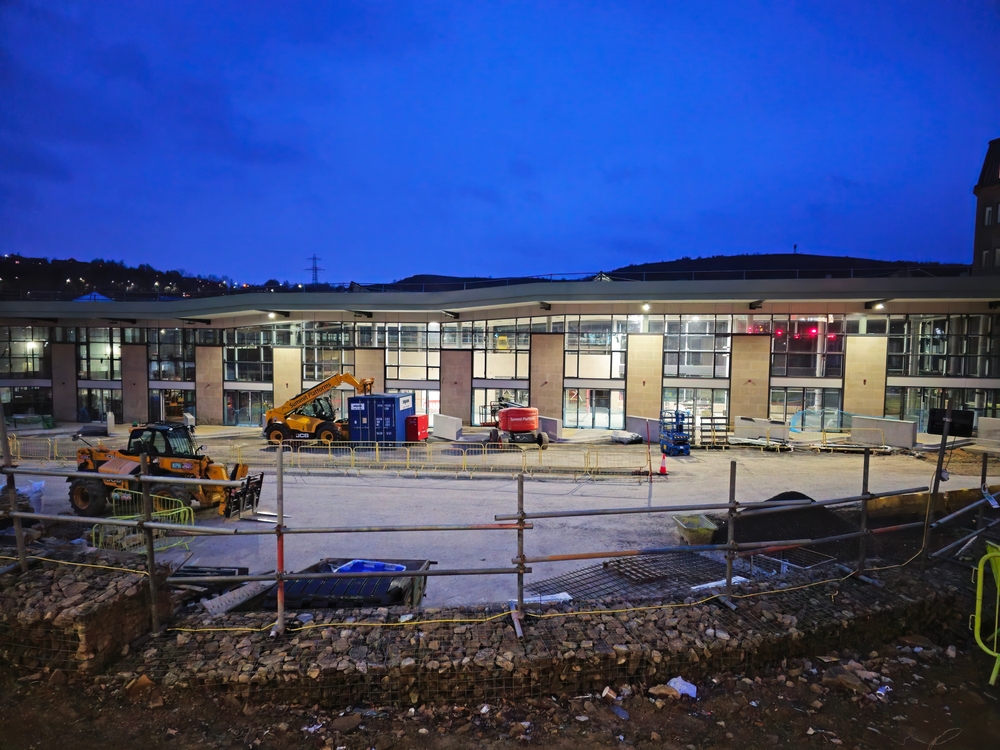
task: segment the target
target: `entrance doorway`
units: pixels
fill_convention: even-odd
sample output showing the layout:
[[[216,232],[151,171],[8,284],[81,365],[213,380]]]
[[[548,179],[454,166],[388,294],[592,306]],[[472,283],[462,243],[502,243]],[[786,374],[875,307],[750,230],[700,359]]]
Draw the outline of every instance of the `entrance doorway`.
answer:
[[[185,412],[196,417],[196,406],[195,401],[196,391],[192,390],[170,389],[149,389],[149,422],[182,422]]]

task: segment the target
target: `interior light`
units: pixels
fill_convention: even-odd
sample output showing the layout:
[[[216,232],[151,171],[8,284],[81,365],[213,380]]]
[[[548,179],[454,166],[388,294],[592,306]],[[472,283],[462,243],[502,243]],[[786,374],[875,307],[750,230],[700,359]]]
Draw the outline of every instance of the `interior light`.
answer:
[[[780,330],[777,330],[776,333],[777,336],[781,336],[784,335],[784,331]]]
[[[818,329],[816,328],[811,328],[810,331],[811,335],[815,335],[818,333]]]

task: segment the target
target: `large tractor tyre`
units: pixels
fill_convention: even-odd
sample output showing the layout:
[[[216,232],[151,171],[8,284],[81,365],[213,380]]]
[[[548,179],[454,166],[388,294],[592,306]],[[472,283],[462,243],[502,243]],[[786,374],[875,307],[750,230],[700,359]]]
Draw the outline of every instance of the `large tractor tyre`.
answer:
[[[268,442],[273,445],[279,445],[289,439],[289,431],[282,425],[272,425],[267,428],[266,434]]]
[[[151,487],[150,492],[153,502],[153,510],[163,512],[161,511],[175,510],[175,506],[171,503],[163,501],[168,498],[178,501],[185,507],[191,506],[192,502],[192,497],[190,491],[183,486],[166,484],[156,484]]]
[[[341,436],[340,430],[335,424],[329,423],[324,423],[319,426],[315,433],[317,439],[324,444],[328,444],[339,441]]]
[[[70,501],[75,513],[80,516],[89,517],[96,517],[102,515],[107,507],[108,497],[108,489],[100,479],[88,479],[76,478],[71,482],[69,492]]]

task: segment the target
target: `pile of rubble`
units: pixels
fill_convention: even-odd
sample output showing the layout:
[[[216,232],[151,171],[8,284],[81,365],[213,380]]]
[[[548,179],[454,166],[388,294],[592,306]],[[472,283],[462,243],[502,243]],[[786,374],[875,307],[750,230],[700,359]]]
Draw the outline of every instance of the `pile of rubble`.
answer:
[[[217,687],[244,697],[288,688],[332,706],[369,702],[415,705],[427,701],[475,702],[501,696],[535,696],[589,693],[608,685],[638,681],[654,684],[680,673],[693,677],[852,644],[882,643],[917,626],[933,633],[953,623],[957,590],[942,577],[925,584],[900,574],[884,590],[852,581],[830,582],[804,592],[759,589],[760,583],[742,591],[735,613],[720,603],[652,604],[635,610],[601,604],[583,613],[563,604],[524,622],[524,639],[518,639],[510,618],[487,610],[423,610],[417,615],[387,608],[288,615],[288,633],[271,637],[272,613],[234,613],[221,620],[202,615],[188,617],[119,668],[115,681],[124,684],[144,675],[165,688]]]
[[[66,554],[64,562],[32,562],[32,567],[26,575],[17,571],[0,576],[0,655],[6,662],[27,669],[42,667],[95,674],[110,662],[131,641],[149,632],[151,617],[145,567],[133,558],[104,553],[100,555],[86,555],[85,566],[71,564],[74,555]]]

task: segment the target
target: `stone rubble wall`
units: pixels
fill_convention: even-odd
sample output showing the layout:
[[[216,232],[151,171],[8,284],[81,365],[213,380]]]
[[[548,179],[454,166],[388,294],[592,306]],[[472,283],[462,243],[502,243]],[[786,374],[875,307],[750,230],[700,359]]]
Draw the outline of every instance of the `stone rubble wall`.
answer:
[[[145,567],[131,558],[106,554],[92,555],[83,558],[88,565],[103,565],[120,570],[114,570],[48,562],[34,562],[27,575],[17,571],[0,577],[0,658],[8,664],[27,669],[47,668],[92,675],[99,672],[122,652],[123,647],[150,631],[151,617]],[[169,604],[163,600],[160,610],[167,614]]]
[[[622,602],[605,601],[582,612],[583,604],[549,608],[544,619],[529,618],[519,642],[509,616],[472,623],[497,614],[497,609],[426,609],[415,613],[414,624],[395,625],[405,609],[321,610],[304,626],[295,619],[303,613],[289,613],[289,632],[284,636],[268,637],[274,613],[234,613],[220,619],[193,615],[179,622],[166,635],[147,644],[145,650],[120,665],[108,681],[130,681],[143,673],[165,688],[223,690],[245,697],[294,691],[297,697],[337,707],[367,703],[407,705],[445,701],[466,702],[505,697],[579,695],[622,683],[657,684],[679,675],[694,681],[716,672],[852,647],[868,649],[905,633],[939,633],[960,618],[958,589],[942,575],[927,583],[905,574],[887,577],[884,589],[848,580],[796,591],[773,591],[758,597],[739,599],[736,613],[716,602],[687,606],[667,605],[621,612]],[[211,628],[245,628],[243,632],[207,631]],[[756,593],[753,585],[740,593]]]

